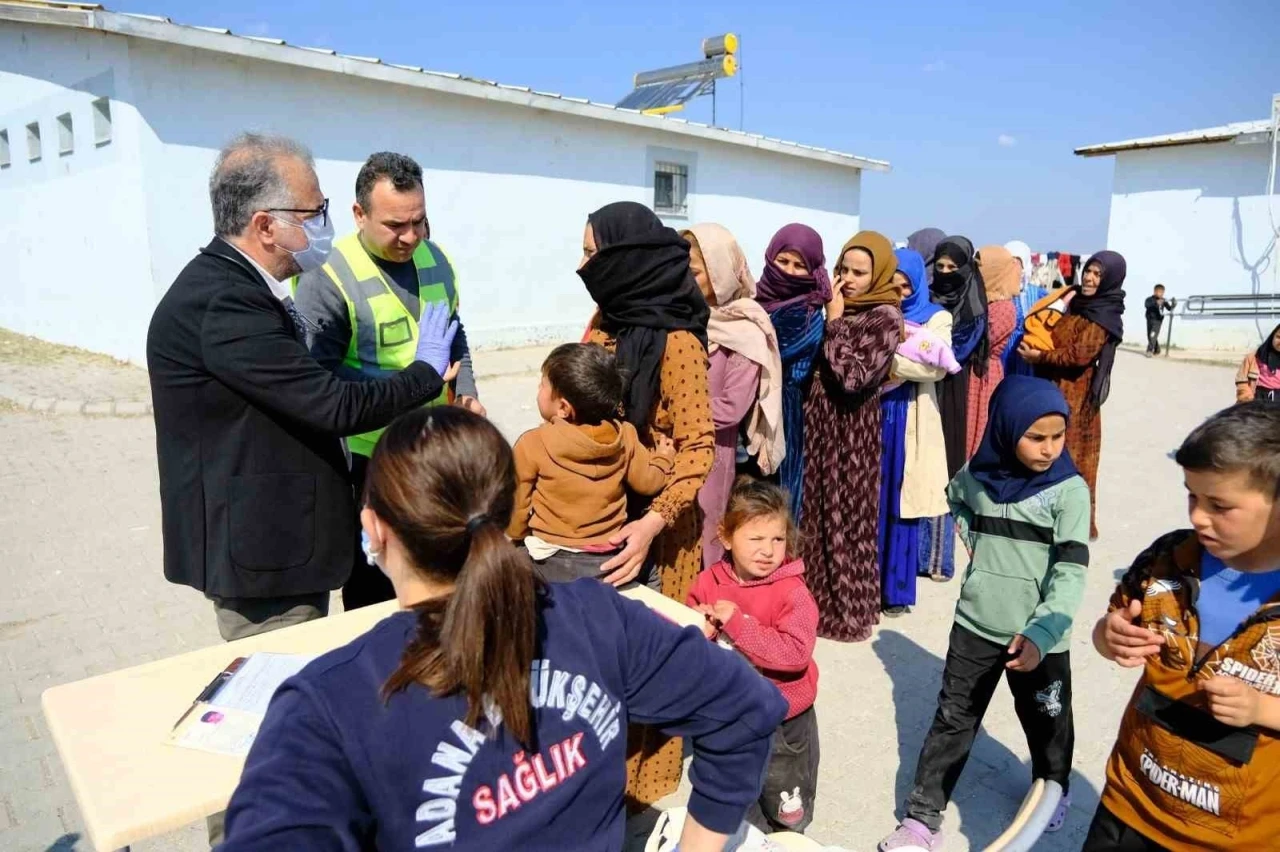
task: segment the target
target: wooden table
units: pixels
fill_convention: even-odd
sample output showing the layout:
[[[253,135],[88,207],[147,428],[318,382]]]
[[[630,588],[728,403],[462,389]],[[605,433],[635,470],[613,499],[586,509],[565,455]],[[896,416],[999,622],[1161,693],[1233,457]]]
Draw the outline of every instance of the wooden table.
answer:
[[[298,654],[320,654],[346,644],[398,609],[392,601],[55,687],[42,693],[42,708],[82,816],[91,844],[100,852],[122,849],[137,841],[172,831],[225,808],[238,782],[244,759],[173,746],[164,742],[173,725],[212,678],[235,658],[262,651]],[[680,624],[698,624],[703,620],[697,613],[640,587],[623,594],[646,603]]]

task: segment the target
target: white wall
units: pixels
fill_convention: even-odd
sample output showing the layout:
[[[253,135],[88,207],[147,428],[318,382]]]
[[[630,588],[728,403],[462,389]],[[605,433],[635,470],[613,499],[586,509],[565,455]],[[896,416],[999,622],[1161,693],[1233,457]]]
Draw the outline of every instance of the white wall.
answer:
[[[153,271],[157,297],[212,231],[205,186],[216,148],[241,129],[285,132],[313,147],[323,190],[331,199],[339,234],[350,230],[355,174],[374,150],[395,150],[414,156],[426,170],[428,212],[434,237],[449,253],[459,272],[463,317],[474,345],[493,346],[577,337],[590,313],[590,302],[576,272],[586,214],[605,203],[626,198],[652,204],[651,164],[656,150],[671,149],[693,162],[690,221],[718,220],[737,233],[757,272],[768,240],[778,227],[796,219],[811,223],[838,246],[857,230],[861,183],[855,170],[597,121],[146,42],[134,42],[130,54],[137,107],[147,123],[142,142]]]
[[[1126,338],[1135,342],[1146,340],[1142,303],[1157,282],[1165,283],[1171,296],[1280,292],[1275,249],[1268,254],[1271,230],[1264,191],[1270,162],[1270,145],[1222,143],[1125,152],[1117,154],[1107,247],[1124,255],[1128,263]],[[1173,344],[1187,348],[1241,350],[1252,347],[1276,325],[1277,319],[1184,318],[1180,309],[1173,330]],[[1280,221],[1280,197],[1275,202]]]
[[[97,33],[0,23],[0,51],[5,69],[0,71],[0,128],[8,131],[12,164],[0,170],[0,326],[128,359],[143,361],[146,329],[154,303],[149,270],[140,164],[138,160],[136,114],[129,105],[129,60],[126,40]],[[91,104],[95,97],[111,97],[113,139],[107,144],[95,146]],[[57,116],[72,113],[75,152],[60,155]],[[41,125],[42,159],[28,163],[26,125],[35,120]]]

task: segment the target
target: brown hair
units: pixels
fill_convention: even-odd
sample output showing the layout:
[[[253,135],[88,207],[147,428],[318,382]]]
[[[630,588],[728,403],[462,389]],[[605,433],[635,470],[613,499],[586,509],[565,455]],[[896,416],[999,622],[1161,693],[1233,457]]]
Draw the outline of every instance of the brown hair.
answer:
[[[512,451],[503,436],[488,420],[456,407],[419,408],[394,420],[378,442],[368,468],[365,503],[396,533],[418,571],[430,579],[455,583],[452,594],[414,607],[418,614],[418,632],[383,688],[384,699],[416,682],[438,695],[463,694],[468,701],[467,724],[476,728],[488,702],[497,707],[512,735],[527,747],[532,741],[529,673],[536,648],[538,583],[529,560],[504,535],[513,508],[515,478]]]
[[[720,525],[721,535],[726,539],[731,538],[734,532],[749,521],[762,517],[785,517],[787,531],[786,554],[788,558],[795,558],[799,548],[799,534],[789,509],[789,499],[785,490],[774,484],[743,475],[737,478],[731,491],[726,510]]]
[[[618,369],[615,356],[598,344],[568,343],[556,347],[548,356],[542,366],[542,371],[554,392],[573,407],[575,424],[596,425],[621,416],[624,384],[622,375]]]
[[[1221,473],[1246,471],[1255,490],[1280,498],[1280,405],[1260,400],[1234,406],[1219,412],[1193,430],[1176,452],[1175,460],[1184,470],[1199,471],[1211,470]]]

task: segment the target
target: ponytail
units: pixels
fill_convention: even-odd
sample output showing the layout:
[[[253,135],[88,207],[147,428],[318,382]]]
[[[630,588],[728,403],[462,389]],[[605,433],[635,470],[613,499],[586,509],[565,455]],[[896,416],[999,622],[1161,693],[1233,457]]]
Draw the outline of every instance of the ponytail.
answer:
[[[460,408],[443,407],[412,412],[394,422],[379,442],[370,465],[367,504],[394,530],[418,569],[431,578],[454,582],[450,595],[417,604],[418,632],[382,689],[384,699],[416,682],[438,695],[462,694],[467,700],[466,724],[476,729],[486,715],[504,723],[515,739],[528,748],[533,744],[530,674],[537,643],[539,582],[528,559],[504,534],[514,503],[514,467],[510,447],[491,423]]]

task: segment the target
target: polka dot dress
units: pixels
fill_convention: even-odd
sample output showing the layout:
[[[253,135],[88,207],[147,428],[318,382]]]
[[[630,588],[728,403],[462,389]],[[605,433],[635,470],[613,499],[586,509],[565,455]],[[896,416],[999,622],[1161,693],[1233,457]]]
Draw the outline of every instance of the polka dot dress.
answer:
[[[673,439],[677,450],[673,474],[665,489],[654,500],[649,509],[662,515],[668,527],[654,542],[649,553],[661,583],[662,595],[683,603],[701,566],[701,525],[696,497],[714,461],[714,435],[708,377],[708,355],[699,340],[688,331],[669,331],[660,376],[660,388],[644,442],[652,448],[654,434],[661,433]],[[628,739],[628,797],[630,806],[640,808],[676,791],[682,771],[682,742],[677,738],[667,738],[651,727],[631,726]],[[614,351],[616,342],[603,331],[593,330],[586,340]]]

